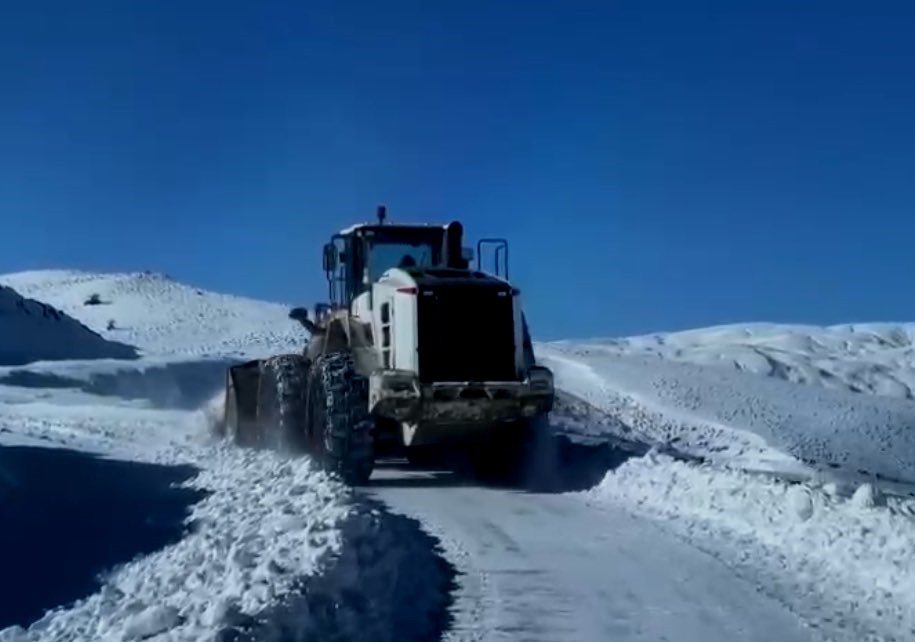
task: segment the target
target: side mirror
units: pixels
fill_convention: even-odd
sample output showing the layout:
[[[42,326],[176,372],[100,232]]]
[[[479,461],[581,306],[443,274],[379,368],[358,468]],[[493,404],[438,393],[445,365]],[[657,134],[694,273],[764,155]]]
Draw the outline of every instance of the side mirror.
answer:
[[[337,267],[338,261],[338,254],[337,247],[332,243],[324,244],[323,253],[323,263],[324,271],[329,273],[334,271]]]

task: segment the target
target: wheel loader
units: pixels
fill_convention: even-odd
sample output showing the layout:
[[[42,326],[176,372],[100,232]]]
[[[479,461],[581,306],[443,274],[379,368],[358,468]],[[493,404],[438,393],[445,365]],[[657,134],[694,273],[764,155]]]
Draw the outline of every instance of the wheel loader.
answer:
[[[508,280],[508,243],[503,239],[482,238],[474,249],[463,245],[463,225],[457,220],[442,225],[389,223],[382,205],[374,222],[355,225],[339,232],[323,247],[323,267],[327,277],[329,300],[310,311],[295,307],[289,316],[305,326],[311,336],[301,353],[277,355],[230,367],[226,376],[224,431],[237,445],[305,453],[351,486],[367,483],[379,453],[400,450],[413,462],[437,450],[464,449],[480,469],[514,466],[554,405],[554,389],[552,371],[537,364],[518,289]]]

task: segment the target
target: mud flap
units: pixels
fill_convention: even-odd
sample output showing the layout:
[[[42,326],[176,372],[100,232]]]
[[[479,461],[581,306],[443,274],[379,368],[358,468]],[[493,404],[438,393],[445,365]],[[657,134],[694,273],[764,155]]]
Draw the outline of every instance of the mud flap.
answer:
[[[257,410],[257,403],[261,364],[261,360],[255,360],[236,366],[230,367],[227,372],[226,383],[225,414],[224,427],[225,435],[238,445],[254,445],[258,442]]]

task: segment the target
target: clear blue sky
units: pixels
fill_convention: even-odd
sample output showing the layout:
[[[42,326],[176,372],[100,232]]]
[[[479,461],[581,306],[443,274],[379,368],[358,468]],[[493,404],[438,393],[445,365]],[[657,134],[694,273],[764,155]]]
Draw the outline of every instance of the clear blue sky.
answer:
[[[319,251],[327,235],[387,202],[393,219],[464,221],[470,235],[510,236],[512,264],[538,338],[624,334],[748,320],[815,322],[915,319],[915,12],[910,3],[780,2],[339,2],[35,2],[3,3],[0,18],[0,272],[43,267],[162,271],[202,287],[309,305],[324,293]]]

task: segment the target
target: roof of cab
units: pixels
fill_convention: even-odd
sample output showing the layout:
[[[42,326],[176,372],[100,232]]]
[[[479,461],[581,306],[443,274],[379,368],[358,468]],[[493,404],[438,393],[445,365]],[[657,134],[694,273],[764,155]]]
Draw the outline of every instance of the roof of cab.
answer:
[[[363,222],[346,227],[338,232],[339,235],[348,235],[360,229],[364,229],[368,228],[375,229],[393,229],[402,228],[415,229],[419,228],[424,229],[444,229],[445,225],[425,223],[387,223],[380,225],[376,222],[371,223]]]

